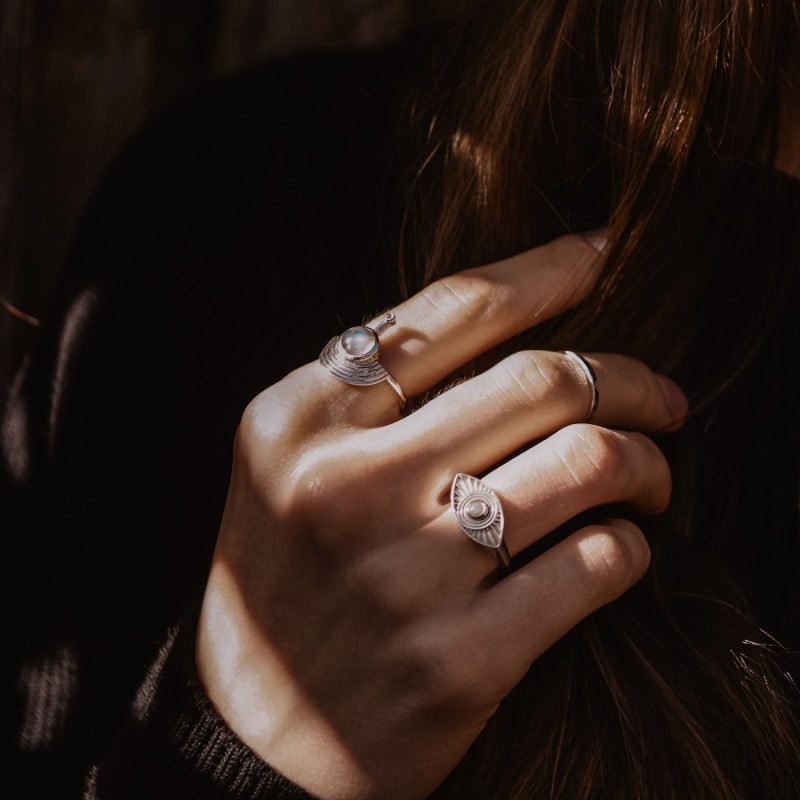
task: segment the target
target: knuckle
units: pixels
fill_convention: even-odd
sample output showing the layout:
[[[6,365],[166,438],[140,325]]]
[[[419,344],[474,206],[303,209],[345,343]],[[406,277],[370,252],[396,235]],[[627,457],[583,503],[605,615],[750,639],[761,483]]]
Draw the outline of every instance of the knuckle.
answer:
[[[290,408],[280,402],[274,391],[267,389],[259,394],[248,403],[241,417],[237,433],[238,440],[247,441],[269,438],[276,432],[285,429],[290,419]]]
[[[518,351],[510,355],[498,365],[527,399],[536,401],[548,396],[560,396],[569,390],[569,376],[560,370],[552,368],[551,361],[540,352],[529,351]]]
[[[280,509],[284,517],[317,529],[324,529],[327,525],[332,528],[341,523],[342,518],[347,512],[347,504],[342,501],[347,495],[342,466],[332,459],[320,454],[306,453],[304,457],[284,478],[280,495]]]
[[[631,501],[644,510],[655,512],[663,511],[669,501],[672,484],[670,468],[666,459],[655,443],[644,434],[628,431],[622,432],[591,424],[576,424],[563,429],[567,436],[567,443],[561,454],[562,463],[578,487],[586,491],[598,502]]]
[[[627,484],[630,472],[630,467],[623,439],[614,431],[599,426],[584,424],[574,424],[565,429],[569,437],[569,451],[566,455],[566,460],[569,464],[578,483],[583,487],[595,489],[602,487],[617,487]]]
[[[495,367],[502,377],[501,385],[511,387],[509,391],[526,402],[540,403],[546,400],[573,415],[580,416],[585,414],[587,401],[592,391],[586,371],[571,360],[557,353],[546,351],[522,350],[508,356]]]
[[[591,596],[604,602],[618,597],[640,577],[648,561],[646,545],[641,534],[624,536],[610,528],[597,528],[581,541],[577,553],[577,568],[582,582]]]
[[[235,432],[233,452],[235,473],[246,478],[278,518],[288,521],[306,515],[310,518],[323,518],[330,512],[342,490],[343,469],[328,447],[316,440],[303,423],[303,412],[290,387],[281,382],[260,393],[247,404]]]
[[[242,438],[257,441],[265,441],[281,443],[291,441],[299,437],[308,438],[310,425],[306,424],[309,415],[319,413],[315,395],[308,388],[318,386],[318,381],[311,368],[307,365],[296,370],[258,394],[247,404],[240,420],[239,431]]]
[[[453,314],[468,315],[469,319],[475,321],[492,318],[496,313],[498,302],[497,287],[491,280],[473,271],[468,271],[444,277],[434,282],[423,290],[422,295],[434,308],[438,314]]]
[[[390,486],[397,482],[392,477],[395,473],[390,463],[385,463],[379,453],[368,459],[364,457],[366,444],[337,439],[332,442],[316,447],[310,447],[300,455],[295,457],[287,473],[282,477],[278,500],[280,517],[319,543],[342,548],[347,552],[362,545],[372,532],[382,531],[387,527],[386,508],[391,502],[387,497],[387,491],[365,491],[365,487]]]
[[[280,400],[276,393],[269,389],[258,395],[249,402],[242,414],[235,432],[233,443],[233,465],[238,474],[249,475],[254,479],[258,476],[273,476],[275,463],[281,461],[281,454],[287,433],[293,426],[292,408]]]

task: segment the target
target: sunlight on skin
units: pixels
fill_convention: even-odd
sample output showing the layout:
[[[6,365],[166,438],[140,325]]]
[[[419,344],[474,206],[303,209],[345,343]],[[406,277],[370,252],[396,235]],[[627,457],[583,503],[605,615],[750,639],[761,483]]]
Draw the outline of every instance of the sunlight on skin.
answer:
[[[216,572],[217,584],[206,593],[199,626],[197,647],[212,655],[209,659],[197,661],[204,666],[199,677],[207,690],[215,685],[214,695],[220,705],[217,710],[228,722],[243,742],[275,768],[290,776],[303,765],[295,765],[291,753],[284,753],[280,743],[290,741],[298,748],[298,736],[306,740],[300,748],[304,752],[326,752],[327,772],[316,776],[320,785],[309,782],[308,788],[319,793],[328,785],[345,787],[341,800],[353,793],[362,796],[367,780],[342,743],[337,757],[335,744],[341,740],[334,727],[322,728],[318,709],[298,694],[298,683],[275,655],[275,650],[263,636],[249,614],[237,580],[223,559],[216,559],[213,568]],[[302,721],[310,715],[315,719],[315,726],[303,726]],[[253,669],[252,665],[270,663],[270,669]],[[325,794],[326,800],[339,800],[340,794]],[[214,640],[214,647],[205,647],[206,636]]]

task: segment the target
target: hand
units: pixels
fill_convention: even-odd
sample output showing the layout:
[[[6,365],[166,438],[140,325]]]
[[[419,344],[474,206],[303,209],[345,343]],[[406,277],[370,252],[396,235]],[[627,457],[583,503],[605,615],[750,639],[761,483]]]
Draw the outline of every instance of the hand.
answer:
[[[492,551],[473,543],[458,527],[448,498],[453,477],[458,471],[480,476],[502,499],[508,548],[514,555],[584,510],[603,504],[627,503],[641,512],[660,512],[667,505],[672,481],[663,455],[645,434],[679,426],[687,404],[678,387],[635,360],[612,354],[588,354],[601,390],[592,424],[583,423],[593,394],[584,369],[562,353],[518,352],[484,373],[453,387],[404,418],[389,384],[356,388],[335,378],[317,362],[302,367],[255,398],[245,412],[236,438],[232,478],[198,629],[197,664],[207,693],[224,719],[254,751],[284,775],[323,799],[424,798],[447,776],[533,660],[586,615],[623,593],[647,568],[650,554],[642,533],[630,520],[614,519],[578,530],[526,565],[500,578]],[[445,278],[394,309],[398,323],[381,334],[381,361],[410,396],[421,394],[485,349],[580,302],[596,279],[603,257],[581,237],[569,236],[505,261]]]

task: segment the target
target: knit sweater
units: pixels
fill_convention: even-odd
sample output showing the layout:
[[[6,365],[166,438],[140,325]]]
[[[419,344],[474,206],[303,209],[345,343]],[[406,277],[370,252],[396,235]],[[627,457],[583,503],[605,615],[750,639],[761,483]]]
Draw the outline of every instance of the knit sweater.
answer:
[[[165,109],[128,144],[100,183],[76,231],[51,310],[11,389],[2,428],[6,587],[3,697],[6,762],[27,798],[291,798],[306,796],[253,755],[216,715],[197,682],[193,656],[195,623],[227,488],[234,432],[245,405],[255,394],[316,354],[332,335],[396,301],[394,249],[400,183],[393,179],[397,121],[415,73],[404,65],[419,63],[413,41],[374,50],[310,52],[268,63],[223,78]]]

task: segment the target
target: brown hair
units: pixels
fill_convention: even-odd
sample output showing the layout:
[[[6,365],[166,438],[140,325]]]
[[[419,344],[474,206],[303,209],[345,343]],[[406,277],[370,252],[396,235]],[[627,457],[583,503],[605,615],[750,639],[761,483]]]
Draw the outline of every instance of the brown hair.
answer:
[[[795,355],[797,331],[787,300],[796,297],[800,236],[787,225],[800,193],[756,163],[773,156],[783,64],[797,35],[797,9],[791,0],[619,0],[506,0],[484,4],[471,19],[455,23],[439,48],[431,85],[416,98],[411,115],[422,153],[411,187],[401,255],[409,291],[446,273],[511,255],[567,232],[609,226],[611,245],[605,272],[592,297],[577,309],[469,365],[471,371],[519,346],[621,351],[642,358],[654,368],[671,373],[690,394],[694,410],[683,430],[660,441],[673,467],[674,500],[666,515],[640,521],[653,546],[654,564],[645,579],[624,597],[588,618],[535,663],[436,796],[458,798],[612,798],[622,800],[709,798],[797,798],[800,794],[797,664],[792,652],[774,638],[791,639],[787,593],[797,580],[786,565],[796,543],[800,447],[795,396],[782,365]]]

